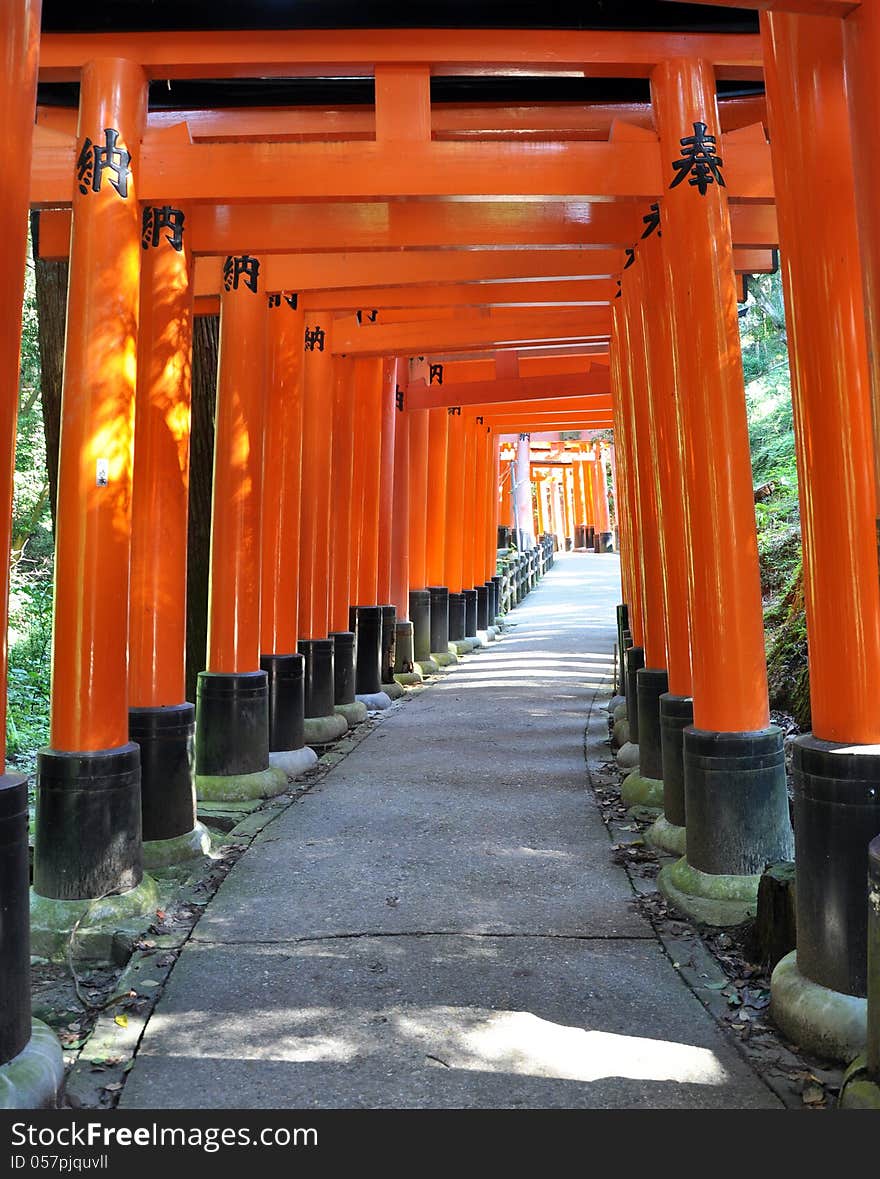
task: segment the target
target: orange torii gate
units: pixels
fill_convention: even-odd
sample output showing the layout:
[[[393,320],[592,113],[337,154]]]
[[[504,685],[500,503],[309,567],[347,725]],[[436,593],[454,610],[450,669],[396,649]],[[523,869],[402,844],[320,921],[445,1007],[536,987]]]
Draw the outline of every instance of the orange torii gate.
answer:
[[[791,852],[780,735],[769,719],[742,374],[735,315],[738,275],[772,270],[781,244],[793,362],[815,733],[795,743],[801,944],[774,976],[773,1011],[792,1037],[850,1054],[864,1025],[865,939],[861,851],[875,819],[879,717],[872,687],[880,651],[880,601],[875,530],[880,390],[875,346],[880,237],[872,204],[875,153],[851,151],[850,137],[877,123],[877,6],[846,0],[739,1],[763,9],[760,34],[665,33],[637,30],[283,30],[44,34],[38,48],[42,83],[79,83],[79,114],[35,105],[39,3],[12,0],[3,23],[4,135],[25,165],[4,178],[6,328],[0,351],[11,388],[18,365],[17,323],[25,206],[41,210],[38,250],[70,261],[57,538],[51,746],[39,756],[34,943],[51,953],[93,900],[115,891],[130,913],[156,905],[147,863],[188,856],[203,846],[191,799],[192,706],[180,699],[192,316],[221,314],[211,569],[210,643],[198,701],[197,768],[202,796],[261,796],[283,787],[301,762],[304,707],[320,740],[358,715],[346,677],[354,622],[382,683],[391,598],[403,627],[405,673],[492,637],[500,436],[517,435],[520,509],[530,494],[528,433],[615,429],[624,601],[630,629],[628,712],[639,767],[623,796],[665,807],[651,838],[682,855],[660,884],[682,910],[720,925],[752,913],[762,865]],[[370,79],[375,102],[332,113],[301,108],[147,111],[150,81],[343,77]],[[433,103],[431,78],[558,74],[649,81],[650,104]],[[580,508],[602,515],[595,482],[573,480],[559,509],[572,532]],[[717,81],[760,82],[766,72],[767,98],[718,99]],[[0,1040],[0,1067],[21,1049],[30,1028],[22,1017]],[[817,803],[840,807],[828,844]],[[820,543],[845,520],[845,552]],[[6,416],[2,452],[12,458],[15,421]],[[284,569],[297,584],[294,604],[280,592]],[[847,691],[839,690],[838,651],[846,651]],[[790,177],[809,177],[808,200]]]

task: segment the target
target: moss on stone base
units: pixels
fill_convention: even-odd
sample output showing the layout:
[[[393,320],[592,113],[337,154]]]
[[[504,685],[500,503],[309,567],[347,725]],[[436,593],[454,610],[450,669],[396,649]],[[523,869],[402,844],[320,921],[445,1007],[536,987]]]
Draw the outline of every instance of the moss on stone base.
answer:
[[[838,1101],[839,1108],[850,1109],[867,1109],[880,1110],[880,1078],[873,1077],[868,1073],[865,1055],[860,1055],[850,1065],[845,1074]]]
[[[410,686],[416,686],[424,682],[424,677],[420,671],[414,666],[413,670],[409,672],[395,673],[395,681],[399,684],[405,687]]]
[[[679,856],[684,856],[686,851],[686,828],[670,823],[665,816],[661,814],[646,833],[646,838],[650,844],[662,851]]]
[[[285,791],[289,784],[288,776],[283,770],[271,767],[264,770],[248,774],[230,775],[196,775],[196,798],[201,801],[239,801],[277,796]]]
[[[199,859],[211,851],[211,837],[206,827],[201,822],[196,822],[194,828],[190,831],[178,836],[160,840],[145,841],[143,845],[143,859],[144,867],[149,870],[160,870]]]
[[[323,717],[306,717],[304,721],[304,742],[310,746],[316,745],[320,746],[332,743],[348,732],[349,725],[345,717],[337,712]]]
[[[353,727],[361,723],[366,720],[368,708],[371,706],[366,702],[370,697],[359,696],[353,702],[344,704],[338,704],[334,706],[334,712],[345,719],[349,727]]]
[[[618,749],[616,756],[616,761],[619,769],[626,771],[637,770],[639,766],[640,755],[639,746],[628,740]]]
[[[662,780],[642,776],[636,768],[624,780],[621,787],[621,799],[628,807],[641,806],[655,808],[663,807],[663,784]]]
[[[40,1020],[33,1019],[30,1038],[22,1051],[10,1061],[0,1067],[0,1109],[32,1110],[58,1108],[64,1080],[64,1062],[62,1048],[53,1031]]]
[[[429,675],[436,674],[439,670],[439,665],[433,657],[427,657],[429,658],[414,662],[414,671],[424,677]]]
[[[404,688],[396,681],[389,683],[382,683],[381,688],[383,693],[389,697],[392,701],[402,698],[405,694]]]
[[[458,656],[450,651],[445,652],[432,652],[431,657],[437,664],[439,668],[449,666],[458,662]]]
[[[30,889],[31,953],[52,961],[66,960],[71,935],[76,927],[72,950],[74,960],[112,962],[112,945],[115,934],[122,930],[140,932],[149,922],[159,904],[160,896],[156,880],[145,874],[139,885],[125,892],[94,899],[79,899],[69,900],[44,897]]]
[[[770,1016],[786,1037],[799,1046],[822,1057],[842,1062],[850,1061],[865,1049],[867,1037],[867,999],[832,990],[810,979],[798,969],[796,951],[792,951],[779,961],[771,976]]]
[[[658,889],[678,909],[693,919],[709,925],[727,927],[738,925],[755,916],[757,905],[757,897],[760,875],[718,875],[705,873],[693,867],[683,857],[675,863],[662,868],[658,877]]]

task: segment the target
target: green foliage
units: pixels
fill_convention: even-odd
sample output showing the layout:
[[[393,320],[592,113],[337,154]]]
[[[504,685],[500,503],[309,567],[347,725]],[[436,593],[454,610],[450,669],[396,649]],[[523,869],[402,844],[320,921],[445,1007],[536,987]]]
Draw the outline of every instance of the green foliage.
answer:
[[[38,343],[38,325],[33,265],[29,256],[26,274],[22,326],[22,348],[10,566],[9,651],[7,738],[9,762],[27,770],[32,766],[35,750],[48,741],[52,609],[53,544],[40,394],[40,361]]]
[[[777,274],[751,277],[748,297],[740,323],[752,463],[761,582],[764,598],[771,708],[791,714],[802,728],[810,727],[810,707],[806,633],[802,579],[801,539],[794,432],[781,277]]]

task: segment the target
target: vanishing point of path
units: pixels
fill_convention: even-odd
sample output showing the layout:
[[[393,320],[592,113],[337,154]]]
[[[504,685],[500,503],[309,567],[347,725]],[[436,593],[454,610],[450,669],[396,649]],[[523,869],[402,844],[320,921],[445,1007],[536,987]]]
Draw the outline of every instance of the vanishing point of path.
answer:
[[[504,638],[400,705],[310,792],[276,819],[236,865],[196,926],[148,1026],[121,1101],[126,1108],[487,1107],[780,1107],[686,986],[639,914],[624,869],[611,864],[608,835],[586,785],[583,736],[592,697],[609,693],[619,566],[616,556],[566,555],[514,613]]]

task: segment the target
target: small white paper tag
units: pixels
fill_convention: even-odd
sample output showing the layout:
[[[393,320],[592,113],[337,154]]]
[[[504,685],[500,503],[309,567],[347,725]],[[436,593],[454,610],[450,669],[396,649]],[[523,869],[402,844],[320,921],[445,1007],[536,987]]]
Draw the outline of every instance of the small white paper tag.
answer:
[[[96,462],[96,486],[101,487],[106,487],[109,482],[109,461],[105,458],[99,458]]]

